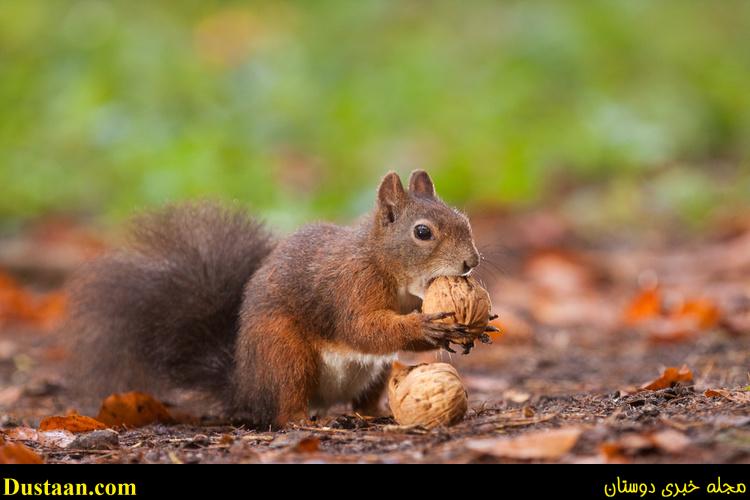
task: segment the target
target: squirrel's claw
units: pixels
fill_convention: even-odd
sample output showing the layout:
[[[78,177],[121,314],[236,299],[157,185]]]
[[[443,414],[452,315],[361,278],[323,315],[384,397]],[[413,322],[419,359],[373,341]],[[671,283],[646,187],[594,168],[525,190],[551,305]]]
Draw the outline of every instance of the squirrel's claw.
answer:
[[[473,341],[463,345],[463,350],[462,354],[465,355],[469,354],[474,347],[475,345]]]
[[[491,321],[498,318],[500,316],[496,314],[490,314],[489,317],[489,321]]]
[[[457,314],[454,312],[439,312],[441,313],[437,313],[429,314],[425,315],[427,321],[436,321],[450,317],[453,317]]]
[[[451,348],[449,343],[450,342],[446,340],[442,345],[442,348],[449,352],[450,353],[456,353],[456,351]]]
[[[423,329],[426,339],[436,347],[441,347],[450,352],[456,352],[450,348],[450,344],[456,344],[463,345],[474,340],[474,336],[470,331],[470,327],[466,325],[454,323],[442,323],[434,321],[456,314],[454,313],[439,313],[435,314],[424,315],[423,320]]]
[[[501,331],[496,327],[491,325],[490,325],[489,325],[483,330],[486,332],[494,332],[496,333]]]

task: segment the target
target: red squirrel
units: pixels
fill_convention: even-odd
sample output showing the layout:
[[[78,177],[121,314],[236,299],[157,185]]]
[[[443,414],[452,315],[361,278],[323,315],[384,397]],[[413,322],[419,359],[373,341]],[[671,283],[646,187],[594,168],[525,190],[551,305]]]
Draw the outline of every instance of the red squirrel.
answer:
[[[204,202],[169,206],[133,219],[131,245],[98,258],[74,280],[71,291],[72,305],[69,326],[75,342],[75,367],[88,389],[103,394],[115,391],[140,390],[158,394],[164,387],[199,391],[219,402],[227,413],[256,427],[280,427],[342,403],[352,403],[355,412],[375,414],[397,351],[428,351],[472,338],[464,325],[438,322],[449,314],[420,314],[421,299],[430,281],[437,276],[467,275],[481,262],[467,217],[438,198],[428,173],[419,170],[412,172],[407,191],[396,173],[388,173],[378,188],[375,209],[351,227],[320,223],[308,225],[277,242],[263,225],[240,209]]]

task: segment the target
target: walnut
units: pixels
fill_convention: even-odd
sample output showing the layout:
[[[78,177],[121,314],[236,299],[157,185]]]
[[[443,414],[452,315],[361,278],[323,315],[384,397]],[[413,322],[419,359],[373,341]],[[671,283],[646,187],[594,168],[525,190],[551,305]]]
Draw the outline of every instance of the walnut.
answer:
[[[475,334],[474,338],[486,343],[490,340],[486,333],[490,319],[491,301],[488,293],[474,277],[437,277],[427,289],[422,303],[422,312],[426,314],[433,314],[453,311],[455,315],[438,321],[448,323],[460,323],[468,326],[468,332]],[[473,341],[469,343],[473,346]]]
[[[398,425],[419,425],[428,429],[440,426],[454,425],[462,420],[468,408],[468,400],[467,393],[455,368],[447,363],[422,364],[414,366],[405,366],[398,362],[394,364],[388,388],[388,396],[390,408]]]

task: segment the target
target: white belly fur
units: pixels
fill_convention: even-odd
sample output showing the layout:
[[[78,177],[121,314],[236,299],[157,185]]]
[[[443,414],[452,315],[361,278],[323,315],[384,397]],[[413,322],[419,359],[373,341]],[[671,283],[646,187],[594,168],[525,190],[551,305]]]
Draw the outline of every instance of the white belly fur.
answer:
[[[320,412],[324,412],[333,405],[341,403],[349,403],[371,386],[382,372],[390,366],[396,358],[396,354],[382,355],[363,354],[355,351],[323,350],[321,354],[321,363],[319,371],[319,383],[317,393],[311,402],[311,409]]]

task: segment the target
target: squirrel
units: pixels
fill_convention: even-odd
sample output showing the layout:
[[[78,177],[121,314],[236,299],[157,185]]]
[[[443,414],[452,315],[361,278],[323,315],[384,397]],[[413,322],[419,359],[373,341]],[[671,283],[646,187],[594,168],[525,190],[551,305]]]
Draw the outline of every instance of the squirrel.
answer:
[[[434,350],[472,339],[465,325],[439,322],[451,313],[423,314],[418,311],[427,286],[436,276],[466,276],[481,262],[467,216],[441,201],[427,172],[418,169],[411,174],[407,191],[395,171],[387,174],[379,185],[375,209],[351,227],[315,222],[278,241],[262,224],[241,209],[206,201],[171,205],[133,218],[130,246],[101,256],[79,273],[72,283],[68,329],[74,336],[74,366],[88,394],[140,390],[157,393],[164,388],[195,390],[216,400],[229,415],[255,427],[283,427],[341,403],[351,403],[360,414],[375,415],[397,352]]]

